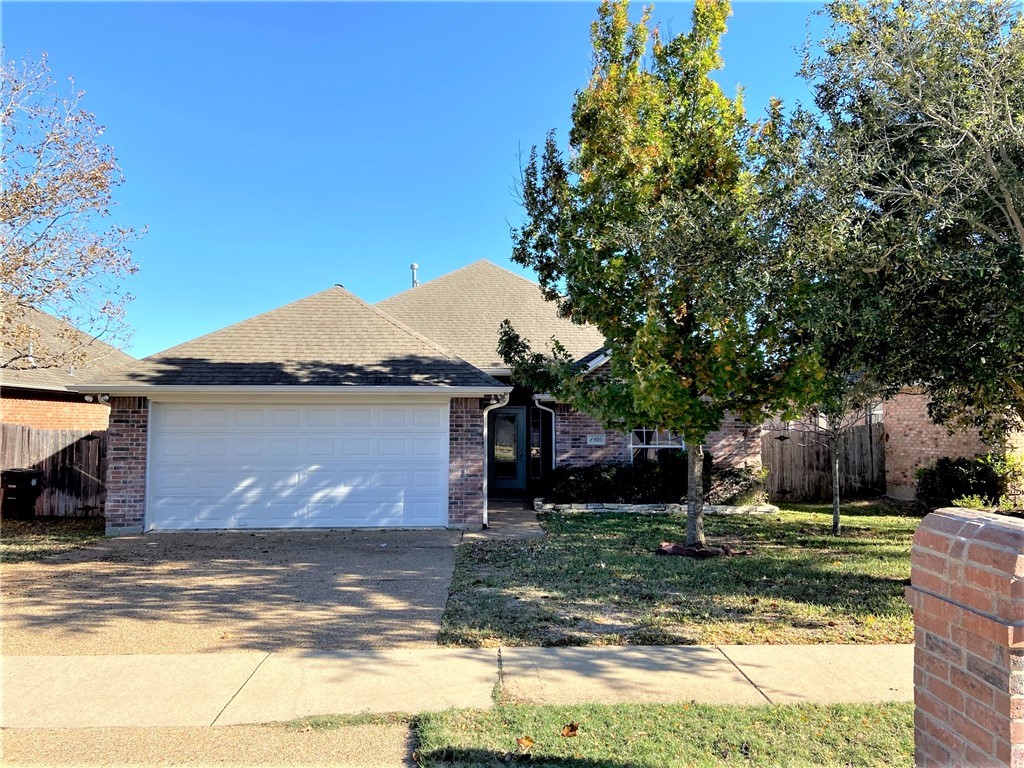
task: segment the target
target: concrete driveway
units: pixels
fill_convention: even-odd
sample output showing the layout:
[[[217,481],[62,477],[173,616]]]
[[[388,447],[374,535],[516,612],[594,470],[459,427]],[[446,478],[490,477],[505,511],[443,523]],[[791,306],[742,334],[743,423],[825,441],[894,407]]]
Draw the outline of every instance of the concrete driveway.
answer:
[[[2,654],[8,656],[200,653],[204,652],[356,649],[434,645],[454,566],[454,553],[462,533],[455,531],[174,532],[124,537],[43,561],[3,565],[0,586],[3,619]]]

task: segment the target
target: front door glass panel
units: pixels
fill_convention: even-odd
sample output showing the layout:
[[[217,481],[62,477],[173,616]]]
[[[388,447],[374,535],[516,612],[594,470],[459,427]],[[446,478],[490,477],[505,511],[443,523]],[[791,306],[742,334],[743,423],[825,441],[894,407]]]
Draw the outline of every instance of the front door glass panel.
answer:
[[[515,480],[517,473],[517,457],[519,453],[518,436],[517,431],[518,413],[496,413],[494,431],[494,462],[495,476],[500,480]]]

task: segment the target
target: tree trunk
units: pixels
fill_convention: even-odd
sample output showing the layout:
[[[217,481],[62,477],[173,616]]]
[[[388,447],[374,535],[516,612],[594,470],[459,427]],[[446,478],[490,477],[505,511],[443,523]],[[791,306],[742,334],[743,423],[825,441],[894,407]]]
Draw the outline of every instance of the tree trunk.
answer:
[[[841,531],[840,508],[840,459],[842,447],[841,442],[841,435],[837,432],[832,435],[831,446],[832,480],[832,509],[833,513],[832,522],[832,534],[836,536],[840,535]]]
[[[699,444],[687,446],[688,458],[687,524],[685,546],[692,547],[706,547],[706,542],[703,523],[703,463],[704,453],[703,446]]]

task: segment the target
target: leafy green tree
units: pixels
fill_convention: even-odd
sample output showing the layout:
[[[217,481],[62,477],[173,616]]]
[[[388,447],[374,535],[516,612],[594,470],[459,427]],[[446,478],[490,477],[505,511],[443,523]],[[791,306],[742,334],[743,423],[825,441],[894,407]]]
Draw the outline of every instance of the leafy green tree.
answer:
[[[816,272],[832,315],[816,319],[819,336],[837,338],[857,352],[856,359],[883,384],[923,384],[932,401],[933,417],[952,426],[975,425],[994,436],[1024,425],[1024,190],[1024,23],[1018,4],[1006,0],[834,0],[825,9],[830,27],[817,48],[808,51],[804,69],[822,117],[819,132],[808,132],[803,159],[804,204],[818,209],[814,218],[824,224],[803,243],[815,242]]]
[[[521,192],[526,221],[513,231],[515,261],[535,269],[547,297],[576,322],[593,324],[604,334],[610,359],[606,370],[587,376],[556,342],[551,357],[534,351],[506,322],[499,347],[516,380],[555,395],[615,428],[656,427],[682,434],[690,451],[686,545],[703,547],[702,445],[729,410],[758,423],[768,414],[809,401],[824,371],[783,308],[794,288],[787,260],[778,258],[776,228],[765,217],[789,191],[763,147],[781,140],[770,119],[760,126],[747,123],[740,97],[728,98],[711,76],[722,64],[718,49],[730,10],[727,0],[697,0],[690,31],[666,41],[650,25],[650,9],[631,24],[626,0],[604,0],[592,28],[594,68],[589,84],[576,95],[567,155],[550,133],[542,150],[535,147],[524,170]]]

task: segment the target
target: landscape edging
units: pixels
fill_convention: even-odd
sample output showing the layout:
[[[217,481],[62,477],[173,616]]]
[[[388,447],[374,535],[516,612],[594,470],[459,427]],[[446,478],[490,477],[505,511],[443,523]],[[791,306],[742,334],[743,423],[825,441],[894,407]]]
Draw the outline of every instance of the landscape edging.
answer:
[[[535,498],[533,502],[534,511],[575,512],[592,512],[630,514],[686,514],[686,504],[637,504],[615,503],[584,503],[562,504],[549,503],[543,498]],[[770,504],[733,506],[729,505],[714,505],[704,504],[704,514],[737,515],[772,514],[779,512],[779,507]]]

